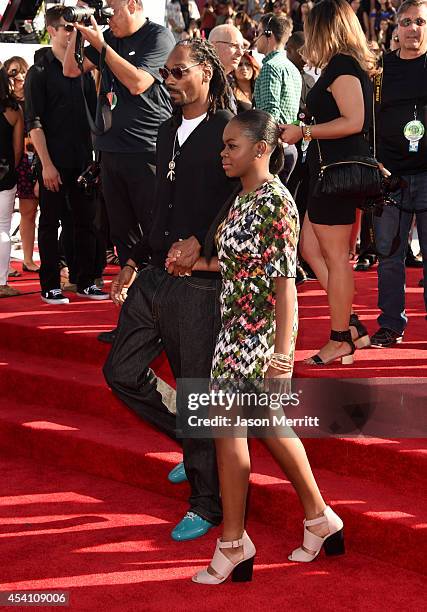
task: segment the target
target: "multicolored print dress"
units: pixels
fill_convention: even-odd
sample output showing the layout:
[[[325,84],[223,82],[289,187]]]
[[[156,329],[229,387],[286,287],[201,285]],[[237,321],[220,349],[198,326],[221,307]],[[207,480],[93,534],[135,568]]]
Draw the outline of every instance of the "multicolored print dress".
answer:
[[[275,277],[296,277],[297,246],[299,231],[298,211],[291,195],[277,176],[253,192],[237,197],[224,221],[218,229],[216,236],[219,262],[223,283],[221,297],[222,326],[215,349],[211,374],[212,378],[231,377],[241,379],[263,378],[269,359],[274,351],[275,337]],[[291,356],[293,356],[298,328],[298,312],[296,303],[294,315]]]

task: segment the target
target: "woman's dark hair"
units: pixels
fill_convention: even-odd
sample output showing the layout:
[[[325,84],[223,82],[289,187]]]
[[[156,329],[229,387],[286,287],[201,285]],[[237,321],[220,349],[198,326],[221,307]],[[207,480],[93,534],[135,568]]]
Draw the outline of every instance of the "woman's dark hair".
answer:
[[[19,109],[18,103],[15,97],[14,97],[9,78],[6,71],[0,62],[0,112],[2,112],[8,108],[15,110]]]
[[[238,122],[244,134],[253,142],[259,142],[263,140],[273,149],[270,159],[270,164],[269,169],[272,174],[276,174],[280,172],[284,164],[284,151],[279,139],[280,137],[280,130],[277,123],[269,113],[257,109],[253,109],[239,114],[231,119],[232,122]],[[209,260],[214,252],[215,238],[216,232],[219,226],[226,217],[231,206],[241,187],[240,182],[236,187],[235,191],[222,207],[209,228],[205,241],[203,251],[204,256]]]
[[[277,174],[282,170],[284,163],[284,152],[283,147],[280,141],[280,130],[277,123],[269,113],[257,109],[253,109],[242,113],[233,118],[232,121],[239,123],[243,134],[253,142],[265,141],[272,150],[270,161],[270,173]]]
[[[233,105],[232,103],[233,95],[230,87],[222,64],[213,45],[204,39],[194,38],[178,42],[176,46],[189,46],[191,57],[196,62],[208,64],[212,67],[212,77],[209,84],[209,102],[208,115],[214,114],[217,110],[224,109],[232,110]],[[175,109],[174,115],[181,115],[181,108]]]

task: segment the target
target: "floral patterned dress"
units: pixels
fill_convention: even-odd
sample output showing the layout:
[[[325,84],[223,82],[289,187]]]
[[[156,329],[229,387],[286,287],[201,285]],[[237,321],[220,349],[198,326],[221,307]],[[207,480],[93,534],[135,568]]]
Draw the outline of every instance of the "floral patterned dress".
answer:
[[[223,283],[221,294],[221,304],[222,326],[215,349],[211,374],[212,378],[230,377],[251,379],[263,377],[274,349],[275,339],[275,277],[295,277],[299,228],[298,212],[291,196],[278,177],[273,178],[255,191],[236,198],[226,218],[219,228],[216,236],[219,262]],[[298,327],[298,312],[296,303],[294,315],[291,355],[293,356]]]

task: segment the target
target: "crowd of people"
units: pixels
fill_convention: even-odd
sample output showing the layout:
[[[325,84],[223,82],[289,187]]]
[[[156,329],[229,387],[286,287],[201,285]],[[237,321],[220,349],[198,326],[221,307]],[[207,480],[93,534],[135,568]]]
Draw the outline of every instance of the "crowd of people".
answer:
[[[18,184],[25,269],[37,271],[32,257],[35,213],[38,199],[41,300],[52,305],[69,303],[61,284],[61,260],[65,258],[70,280],[80,298],[102,300],[110,297],[95,281],[101,276],[108,245],[113,242],[121,269],[111,284],[111,299],[121,307],[117,328],[100,336],[100,340],[113,343],[103,372],[112,391],[138,415],[171,437],[176,437],[176,420],[149,365],[164,350],[176,379],[238,380],[291,379],[298,325],[296,284],[312,274],[326,292],[330,315],[330,337],[306,363],[314,368],[337,361],[351,365],[357,348],[390,346],[402,341],[408,321],[405,309],[405,265],[415,216],[423,262],[413,258],[426,272],[427,252],[427,0],[406,0],[402,3],[325,0],[318,2],[175,0],[167,4],[167,28],[145,20],[142,0],[107,0],[114,12],[104,33],[92,17],[91,25],[66,23],[61,4],[47,10],[46,23],[51,42],[29,70],[22,58],[9,58],[0,72],[0,127],[2,147],[0,169],[0,296],[14,296],[15,290],[7,284],[10,253],[10,223]],[[209,567],[192,578],[197,583],[219,584],[232,574],[235,581],[250,580],[256,548],[243,528],[250,464],[246,437],[218,437],[214,440],[187,436],[182,441],[184,461],[169,476],[173,483],[188,479],[191,490],[188,512],[172,531],[172,539],[184,541],[200,537],[222,522],[224,529]],[[289,556],[291,561],[311,562],[323,548],[328,555],[344,553],[343,522],[324,501],[315,481],[302,442],[296,437],[272,437],[265,442],[297,492],[305,513],[303,545]],[[353,309],[354,287],[352,260],[360,233],[360,253],[356,268],[366,259],[365,270],[378,258],[378,329],[371,337]],[[75,52],[78,33],[86,42],[78,63]],[[367,180],[377,181],[378,189],[369,191]]]

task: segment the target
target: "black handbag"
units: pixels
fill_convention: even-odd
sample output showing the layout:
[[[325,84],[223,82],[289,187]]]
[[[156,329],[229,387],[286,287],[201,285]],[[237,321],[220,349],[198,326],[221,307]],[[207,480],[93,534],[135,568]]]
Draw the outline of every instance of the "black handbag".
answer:
[[[382,186],[381,179],[381,175],[378,162],[374,157],[364,156],[354,156],[350,159],[341,160],[341,161],[324,165],[321,155],[319,146],[320,169],[318,179],[314,193],[316,195],[351,197],[363,199],[374,198],[380,195]]]
[[[376,159],[375,109],[373,106],[373,128],[374,152],[373,156],[355,156],[332,163],[328,164],[324,164],[318,138],[317,143],[320,168],[318,178],[314,191],[314,196],[338,196],[356,198],[360,199],[360,208],[364,209],[366,199],[376,198],[382,193],[382,177],[378,161]]]

